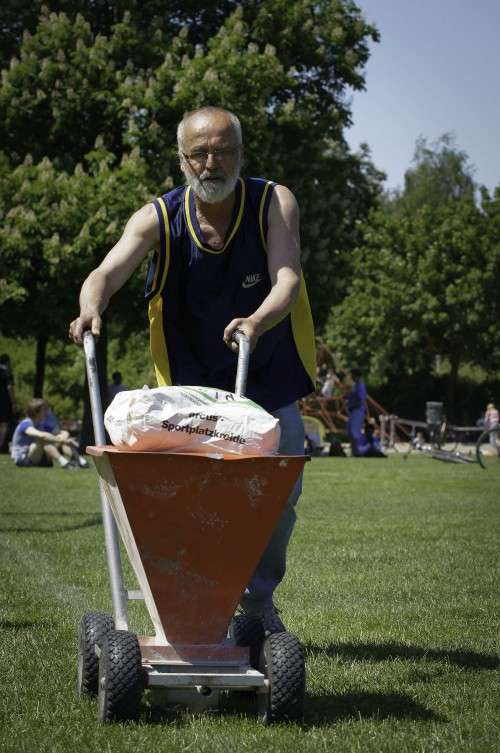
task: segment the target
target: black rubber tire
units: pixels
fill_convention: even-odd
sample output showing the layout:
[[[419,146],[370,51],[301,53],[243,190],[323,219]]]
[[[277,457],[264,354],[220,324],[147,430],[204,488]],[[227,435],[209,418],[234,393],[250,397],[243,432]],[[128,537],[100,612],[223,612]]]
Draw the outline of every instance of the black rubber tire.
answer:
[[[253,668],[257,669],[259,665],[260,654],[265,638],[265,634],[262,622],[260,618],[256,616],[243,614],[238,614],[233,617],[231,624],[230,635],[235,641],[236,645],[250,648],[250,664]]]
[[[95,653],[95,645],[100,644],[105,636],[115,628],[114,619],[108,614],[100,611],[86,612],[81,619],[79,629],[78,652],[77,691],[79,695],[97,695],[98,687],[98,658]]]
[[[294,721],[301,721],[303,714],[305,687],[305,665],[303,647],[297,638],[292,634],[286,632],[272,634],[266,638],[261,650],[260,656],[259,669],[269,681],[268,693],[258,693],[259,715],[265,724]]]
[[[110,631],[102,642],[99,663],[98,698],[98,714],[100,721],[106,722],[138,720],[140,713],[141,696],[145,686],[144,671],[142,667],[141,654],[137,636],[131,632],[123,631]]]
[[[477,440],[476,445],[476,457],[477,461],[483,469],[487,468],[481,448],[484,443],[488,442],[491,434],[496,437],[497,443],[500,438],[500,425],[495,425],[481,433]],[[500,457],[500,456],[497,448],[497,457]]]

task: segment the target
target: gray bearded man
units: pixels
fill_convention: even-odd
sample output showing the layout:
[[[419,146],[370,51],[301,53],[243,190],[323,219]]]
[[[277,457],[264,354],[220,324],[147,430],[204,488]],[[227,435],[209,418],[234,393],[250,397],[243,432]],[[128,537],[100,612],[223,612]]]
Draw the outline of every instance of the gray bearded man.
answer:
[[[316,368],[312,319],[300,262],[299,209],[293,194],[285,187],[261,178],[241,178],[242,146],[241,124],[235,115],[219,107],[203,107],[185,115],[177,130],[180,165],[187,184],[171,191],[138,210],[129,220],[121,238],[84,282],[80,296],[80,314],[70,325],[70,337],[79,344],[86,328],[99,335],[102,315],[112,295],[123,285],[152,248],[154,253],[148,272],[146,293],[149,309],[151,351],[159,385],[198,385],[233,390],[237,344],[231,338],[237,328],[250,339],[251,355],[246,395],[279,419],[281,431],[280,454],[302,455],[304,450],[304,430],[296,401],[313,391]],[[285,575],[287,546],[296,520],[295,508],[303,480],[299,478],[256,570],[240,601],[243,612],[260,615],[266,634],[285,630],[273,601],[273,593]]]

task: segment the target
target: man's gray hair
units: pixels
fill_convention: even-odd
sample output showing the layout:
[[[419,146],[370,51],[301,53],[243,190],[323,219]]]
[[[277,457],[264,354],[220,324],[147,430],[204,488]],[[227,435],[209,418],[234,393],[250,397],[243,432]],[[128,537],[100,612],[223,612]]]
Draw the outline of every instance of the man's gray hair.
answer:
[[[185,114],[179,123],[177,129],[177,141],[179,156],[182,159],[184,147],[184,134],[187,121],[196,115],[203,113],[209,114],[218,112],[226,114],[232,124],[237,137],[238,143],[242,144],[242,130],[239,118],[233,113],[221,107],[213,106],[203,106],[203,107],[196,109]]]

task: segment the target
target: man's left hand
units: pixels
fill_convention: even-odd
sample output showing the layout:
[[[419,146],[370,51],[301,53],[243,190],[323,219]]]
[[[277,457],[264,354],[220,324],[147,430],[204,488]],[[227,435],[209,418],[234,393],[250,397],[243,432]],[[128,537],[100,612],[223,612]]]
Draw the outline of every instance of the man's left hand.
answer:
[[[260,334],[257,330],[256,326],[250,318],[238,318],[232,320],[225,329],[223,337],[225,343],[233,352],[238,353],[238,343],[232,340],[232,336],[237,329],[248,337],[250,344],[250,352],[253,351],[257,343]]]

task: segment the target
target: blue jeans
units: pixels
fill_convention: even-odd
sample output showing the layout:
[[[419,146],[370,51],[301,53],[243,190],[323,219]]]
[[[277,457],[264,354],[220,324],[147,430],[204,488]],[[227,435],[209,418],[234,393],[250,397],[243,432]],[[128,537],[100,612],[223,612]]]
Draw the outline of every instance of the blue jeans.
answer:
[[[272,605],[273,593],[284,577],[286,569],[286,554],[288,545],[296,520],[296,514],[295,507],[302,490],[302,471],[287,501],[286,506],[256,569],[245,591],[240,603],[243,609],[248,613],[257,612]],[[297,403],[293,403],[279,409],[271,414],[279,419],[281,432],[279,453],[286,455],[304,455],[304,428]]]
[[[365,416],[365,409],[362,407],[350,411],[347,426],[347,433],[351,440],[351,445],[352,455],[356,456],[364,454],[368,448],[365,437],[362,432]]]

